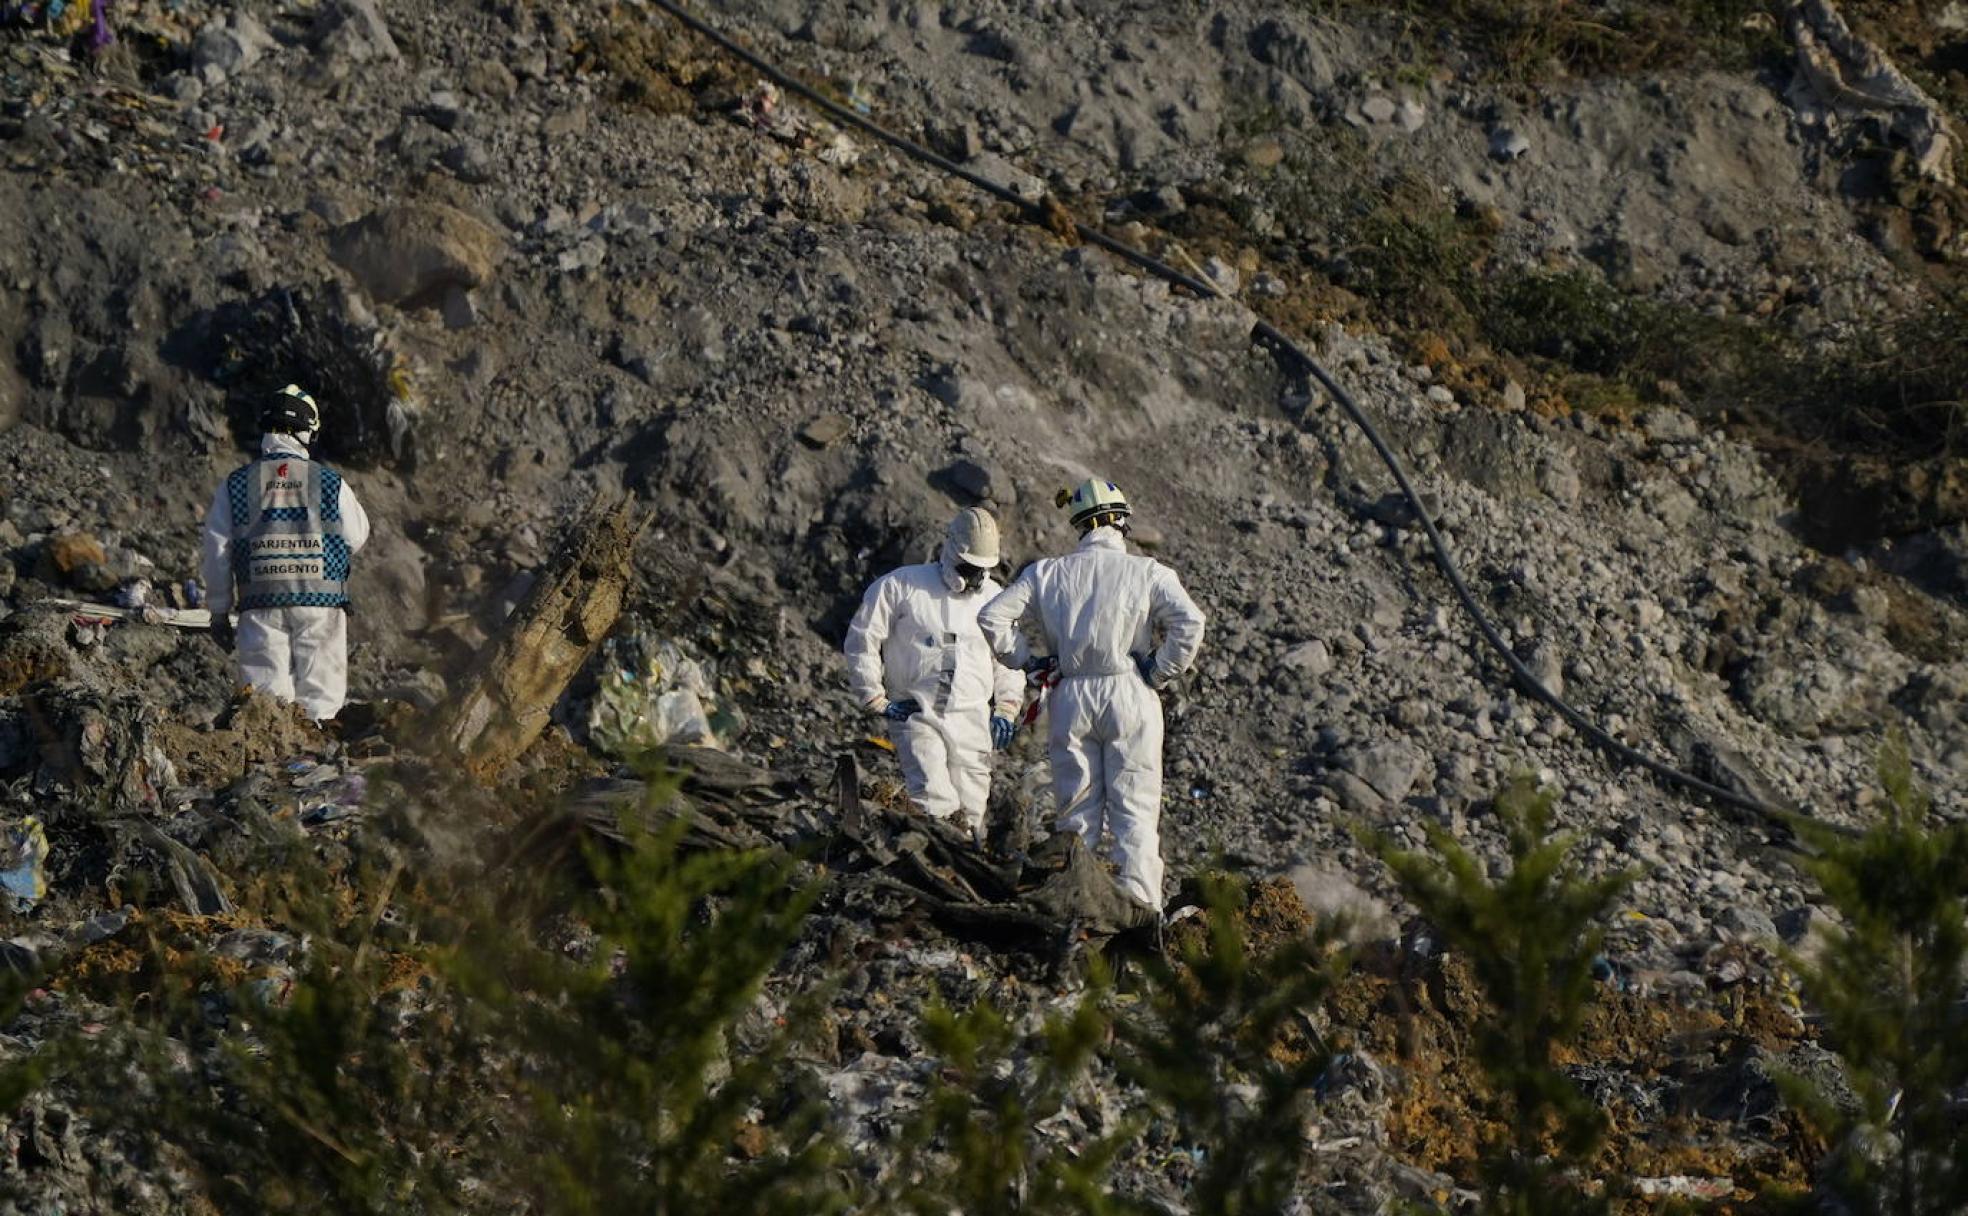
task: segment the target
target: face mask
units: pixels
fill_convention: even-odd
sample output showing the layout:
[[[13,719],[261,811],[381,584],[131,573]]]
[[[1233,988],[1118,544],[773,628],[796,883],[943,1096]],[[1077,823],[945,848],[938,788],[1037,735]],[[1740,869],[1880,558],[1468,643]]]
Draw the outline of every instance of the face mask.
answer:
[[[955,565],[955,572],[960,581],[965,592],[973,592],[979,589],[987,572],[985,568],[958,561]]]

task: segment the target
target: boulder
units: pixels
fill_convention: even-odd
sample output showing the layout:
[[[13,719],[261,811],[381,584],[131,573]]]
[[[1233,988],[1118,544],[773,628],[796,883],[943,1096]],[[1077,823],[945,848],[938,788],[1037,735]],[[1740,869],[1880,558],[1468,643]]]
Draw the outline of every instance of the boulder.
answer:
[[[412,307],[437,305],[451,289],[471,290],[487,283],[504,252],[503,241],[491,228],[457,208],[435,203],[406,203],[384,208],[330,232],[329,255],[377,302]]]
[[[1346,940],[1359,943],[1390,939],[1398,935],[1399,926],[1384,903],[1360,887],[1340,867],[1329,864],[1306,863],[1293,868],[1287,877],[1306,910],[1320,920],[1344,919]]]
[[[319,55],[362,63],[377,60],[399,60],[401,55],[375,0],[328,0],[320,8],[309,37],[310,47]]]
[[[194,40],[191,52],[192,67],[198,78],[206,84],[215,84],[249,69],[277,45],[263,25],[249,13],[234,10],[223,21],[213,21],[202,28]]]

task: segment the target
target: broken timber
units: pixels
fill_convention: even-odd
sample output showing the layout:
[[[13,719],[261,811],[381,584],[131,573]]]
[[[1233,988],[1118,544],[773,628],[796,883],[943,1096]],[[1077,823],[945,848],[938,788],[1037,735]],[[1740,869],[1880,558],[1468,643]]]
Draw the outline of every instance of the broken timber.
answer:
[[[632,579],[634,546],[647,518],[627,500],[609,503],[597,498],[537,579],[526,599],[515,609],[501,637],[480,656],[453,697],[437,710],[434,736],[438,746],[454,755],[473,779],[489,783],[528,748],[546,727],[553,704],[618,619]]]

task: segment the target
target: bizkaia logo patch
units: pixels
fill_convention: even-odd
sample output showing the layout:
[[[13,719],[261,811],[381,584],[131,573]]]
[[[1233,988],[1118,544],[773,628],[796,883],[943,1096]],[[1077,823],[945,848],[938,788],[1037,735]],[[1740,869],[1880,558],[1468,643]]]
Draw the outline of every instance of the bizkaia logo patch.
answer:
[[[276,476],[283,479],[289,477],[289,463],[283,462],[277,467]]]

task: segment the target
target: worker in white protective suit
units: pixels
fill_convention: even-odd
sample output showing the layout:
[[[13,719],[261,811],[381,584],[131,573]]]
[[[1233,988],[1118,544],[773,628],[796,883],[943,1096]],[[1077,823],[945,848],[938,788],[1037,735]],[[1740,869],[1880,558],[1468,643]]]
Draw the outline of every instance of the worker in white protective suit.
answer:
[[[368,541],[371,523],[351,488],[337,472],[309,457],[308,447],[320,430],[320,411],[313,397],[290,384],[269,398],[262,411],[260,456],[231,473],[218,488],[206,516],[202,548],[202,570],[215,643],[230,653],[236,649],[241,680],[282,700],[299,703],[313,721],[332,719],[346,700],[348,587],[353,555]],[[237,634],[229,614],[238,613]]]
[[[853,695],[866,709],[887,719],[911,802],[928,816],[955,819],[981,836],[990,785],[990,752],[1008,747],[1024,695],[1021,675],[998,664],[977,625],[977,612],[1002,589],[989,574],[1000,562],[998,527],[991,514],[980,508],[967,508],[952,518],[936,561],[899,568],[870,584],[850,625],[844,647]]]
[[[1163,714],[1158,690],[1192,666],[1202,642],[1206,619],[1171,569],[1148,557],[1129,554],[1124,541],[1131,510],[1123,493],[1112,483],[1095,478],[1058,497],[1083,536],[1073,553],[1035,562],[979,613],[979,624],[996,654],[1016,661],[1035,632],[1050,650],[1059,679],[1051,695],[1050,757],[1061,830],[1076,832],[1097,853],[1104,831],[1112,834],[1111,860],[1118,866],[1121,888],[1153,910],[1163,908],[1163,869],[1158,832],[1162,779]]]

